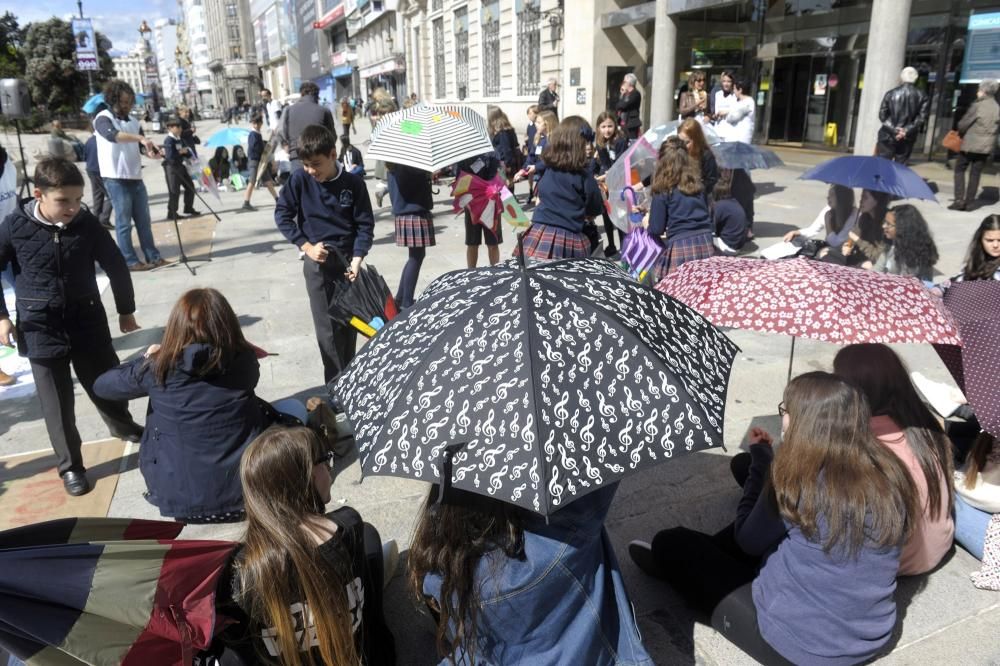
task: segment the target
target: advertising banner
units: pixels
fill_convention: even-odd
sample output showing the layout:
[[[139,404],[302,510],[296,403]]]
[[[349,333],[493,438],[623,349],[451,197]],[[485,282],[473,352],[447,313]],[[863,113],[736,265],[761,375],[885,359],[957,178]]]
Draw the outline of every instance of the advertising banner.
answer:
[[[76,55],[76,70],[81,71],[97,71],[99,67],[96,38],[91,20],[84,18],[73,18],[71,23]]]
[[[969,19],[965,53],[962,65],[960,84],[977,84],[986,79],[1000,79],[1000,12],[972,14]]]

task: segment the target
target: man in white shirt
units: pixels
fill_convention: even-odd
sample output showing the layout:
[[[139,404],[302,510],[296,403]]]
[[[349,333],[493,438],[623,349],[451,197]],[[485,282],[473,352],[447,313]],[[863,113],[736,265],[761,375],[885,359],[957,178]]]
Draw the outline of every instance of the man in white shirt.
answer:
[[[162,258],[153,238],[147,191],[142,178],[142,164],[140,146],[150,158],[162,159],[162,155],[150,139],[144,136],[139,122],[131,118],[130,113],[135,100],[134,90],[124,81],[115,78],[106,84],[103,91],[106,107],[94,117],[93,125],[96,136],[100,173],[113,204],[117,244],[131,271],[143,271],[170,263]],[[141,262],[135,251],[131,234],[133,221],[146,262]]]
[[[751,94],[750,83],[743,77],[739,77],[732,83],[734,94],[727,97],[720,111],[717,105],[716,116],[718,120],[717,131],[722,141],[735,141],[752,144],[755,119],[755,104]]]
[[[260,94],[261,98],[262,114],[272,135],[279,128],[279,114],[281,107],[280,103],[273,99],[270,89],[261,89]]]

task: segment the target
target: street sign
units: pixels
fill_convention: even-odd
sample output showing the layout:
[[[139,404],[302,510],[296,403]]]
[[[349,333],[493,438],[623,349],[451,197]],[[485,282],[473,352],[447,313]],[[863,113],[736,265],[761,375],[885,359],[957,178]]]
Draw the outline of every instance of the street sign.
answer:
[[[76,60],[76,70],[81,71],[98,71],[99,67],[96,38],[91,20],[84,18],[74,18],[71,22],[71,26],[75,48]]]

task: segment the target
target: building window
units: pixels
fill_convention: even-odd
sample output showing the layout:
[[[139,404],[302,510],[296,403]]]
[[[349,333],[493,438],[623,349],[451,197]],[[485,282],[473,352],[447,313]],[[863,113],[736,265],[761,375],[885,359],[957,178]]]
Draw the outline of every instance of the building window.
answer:
[[[239,27],[236,25],[229,25],[228,28],[229,39],[232,41],[238,42],[240,39]]]
[[[499,0],[489,0],[482,5],[481,31],[482,49],[483,94],[487,97],[495,97],[500,95],[500,50],[499,35],[500,29]]]
[[[241,54],[241,50],[239,46],[235,45],[230,46],[230,59],[234,60],[238,60],[242,58]]]
[[[225,7],[227,16],[232,17],[237,17],[237,4],[234,2],[227,2]]]
[[[432,0],[431,5],[431,12],[440,11],[443,9],[443,0]]]
[[[463,6],[455,11],[454,17],[455,37],[456,88],[458,99],[463,100],[468,96],[469,74],[469,65],[468,16],[467,8]]]
[[[540,13],[538,0],[519,0],[517,11],[518,56],[518,95],[535,95],[540,88],[540,52],[541,48],[540,29]]]
[[[443,18],[436,18],[433,23],[434,70],[435,96],[439,99],[446,97],[446,89],[444,47],[444,35]]]

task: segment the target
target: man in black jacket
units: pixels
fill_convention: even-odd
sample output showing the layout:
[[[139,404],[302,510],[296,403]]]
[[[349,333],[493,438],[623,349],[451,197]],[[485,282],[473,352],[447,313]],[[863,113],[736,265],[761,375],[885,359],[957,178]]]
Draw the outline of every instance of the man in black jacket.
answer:
[[[47,430],[58,461],[58,470],[68,494],[81,496],[90,490],[81,453],[81,438],[75,424],[73,384],[70,367],[114,436],[138,443],[143,429],[131,419],[126,402],[102,400],[93,393],[93,383],[102,372],[119,365],[95,276],[95,261],[102,267],[109,278],[123,334],[137,330],[133,287],[126,262],[95,216],[80,206],[84,188],[83,177],[73,163],[63,159],[53,158],[39,161],[34,174],[34,201],[15,211],[0,224],[0,271],[10,263],[14,268],[17,320],[16,328],[12,325],[4,298],[0,292],[0,344],[11,346],[16,337],[19,354],[29,359]]]
[[[541,91],[537,106],[539,111],[550,111],[554,113],[558,116],[558,110],[559,96],[557,93],[558,81],[554,76],[548,79],[546,88]]]
[[[914,85],[919,73],[912,67],[905,67],[900,74],[901,85],[889,90],[883,98],[879,113],[880,125],[877,142],[877,155],[904,164],[908,162],[918,133],[925,124],[929,113],[929,100],[926,94]]]
[[[283,111],[281,118],[281,135],[283,143],[287,145],[290,158],[291,170],[295,171],[303,166],[298,156],[297,144],[302,131],[310,125],[319,125],[325,127],[336,136],[336,131],[331,110],[318,104],[319,88],[315,83],[307,81],[300,86],[300,92],[301,98],[294,104]]]
[[[615,108],[618,116],[619,124],[626,136],[631,140],[638,139],[642,122],[640,117],[641,99],[641,93],[636,89],[637,77],[631,73],[624,75],[620,90],[620,96]]]

